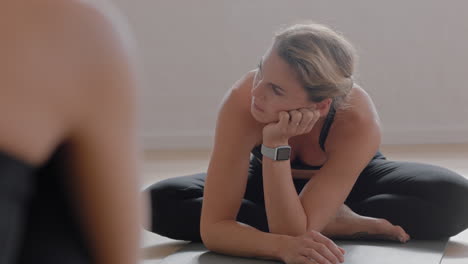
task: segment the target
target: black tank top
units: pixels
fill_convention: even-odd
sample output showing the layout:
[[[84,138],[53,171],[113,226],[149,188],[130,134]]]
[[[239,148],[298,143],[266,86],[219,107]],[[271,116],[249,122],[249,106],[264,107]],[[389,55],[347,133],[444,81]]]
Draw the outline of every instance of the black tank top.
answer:
[[[83,234],[81,230],[72,200],[72,187],[69,182],[70,178],[67,169],[64,150],[60,146],[43,166],[36,167],[9,154],[0,151],[0,263],[8,263],[23,264],[30,263],[47,264],[70,263],[93,263],[91,255]]]
[[[328,133],[333,122],[336,111],[333,100],[330,109],[327,115],[321,130],[319,138],[319,144],[322,150],[325,151],[325,143]],[[301,170],[318,170],[323,166],[311,166],[304,163],[299,159],[296,159],[293,161],[291,161],[291,168]],[[261,146],[262,145],[258,145],[253,148],[251,152],[256,159],[261,162],[262,161]]]

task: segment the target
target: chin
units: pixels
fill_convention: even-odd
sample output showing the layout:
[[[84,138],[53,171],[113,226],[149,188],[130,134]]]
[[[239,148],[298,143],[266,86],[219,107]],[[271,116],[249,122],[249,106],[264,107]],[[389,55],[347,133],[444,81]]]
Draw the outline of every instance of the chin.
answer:
[[[275,121],[275,120],[270,117],[267,113],[261,112],[260,112],[256,110],[252,107],[250,112],[251,112],[252,117],[258,122],[260,123],[267,124],[272,122]]]

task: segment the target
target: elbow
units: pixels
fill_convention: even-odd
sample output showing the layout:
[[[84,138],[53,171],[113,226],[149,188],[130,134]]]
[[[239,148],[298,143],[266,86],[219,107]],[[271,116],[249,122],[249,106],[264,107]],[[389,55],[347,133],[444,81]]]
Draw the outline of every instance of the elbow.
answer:
[[[209,232],[209,225],[203,223],[203,220],[200,224],[200,234],[202,242],[207,249],[211,250],[210,242],[209,237],[210,239]]]
[[[213,243],[211,243],[209,239],[206,235],[202,235],[201,237],[202,243],[209,251],[215,251],[213,247]]]
[[[208,250],[213,251],[213,246],[212,248],[213,243],[210,242],[209,235],[208,237],[206,233],[203,235],[201,235],[202,244],[208,249]]]
[[[209,250],[212,251],[216,251],[215,245],[219,244],[215,241],[216,239],[216,235],[217,231],[215,229],[214,231],[215,225],[216,224],[212,222],[210,223],[206,223],[206,221],[201,221],[200,226],[200,234],[203,245]]]
[[[216,252],[220,252],[220,244],[216,235],[217,232],[215,230],[211,229],[212,230],[205,228],[200,233],[202,242],[206,249],[210,251]]]

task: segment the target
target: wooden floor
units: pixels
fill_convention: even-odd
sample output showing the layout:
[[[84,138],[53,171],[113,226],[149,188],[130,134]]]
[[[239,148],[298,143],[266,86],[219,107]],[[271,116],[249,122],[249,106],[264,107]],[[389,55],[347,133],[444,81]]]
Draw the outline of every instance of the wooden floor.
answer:
[[[186,175],[206,171],[210,154],[210,150],[172,150],[168,151],[147,151],[145,154],[145,161],[143,165],[143,188],[160,180],[172,177]],[[381,152],[390,160],[396,160],[420,162],[437,165],[448,168],[468,178],[468,144],[444,144],[442,145],[385,145],[381,147]],[[187,243],[186,241],[179,241],[166,238],[143,230],[142,264],[151,264],[158,263],[164,258],[177,250]],[[468,263],[468,230],[451,238],[448,245],[443,259],[441,264],[464,264]]]

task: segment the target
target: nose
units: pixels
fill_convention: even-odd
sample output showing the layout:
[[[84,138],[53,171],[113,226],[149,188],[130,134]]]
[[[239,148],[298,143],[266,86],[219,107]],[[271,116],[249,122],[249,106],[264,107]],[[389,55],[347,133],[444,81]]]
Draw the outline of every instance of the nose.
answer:
[[[265,95],[263,87],[263,81],[261,80],[254,80],[252,90],[252,96],[256,98],[263,99],[265,99]]]

